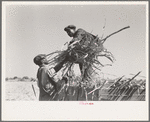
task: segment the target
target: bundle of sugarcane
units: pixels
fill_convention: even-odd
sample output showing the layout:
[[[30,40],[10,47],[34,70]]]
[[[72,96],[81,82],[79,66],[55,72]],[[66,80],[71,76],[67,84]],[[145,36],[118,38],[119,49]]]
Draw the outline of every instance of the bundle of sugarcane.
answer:
[[[115,60],[112,54],[103,47],[103,43],[107,40],[106,39],[115,34],[125,29],[129,28],[129,26],[126,27],[121,29],[120,30],[113,33],[108,36],[107,37],[103,39],[99,39],[98,35],[94,40],[92,40],[87,37],[86,37],[79,42],[81,43],[77,43],[74,48],[70,49],[69,47],[67,50],[61,51],[56,51],[47,55],[47,58],[49,62],[49,65],[54,65],[58,64],[65,59],[65,57],[69,55],[67,63],[66,61],[63,68],[62,69],[62,76],[66,75],[69,77],[75,76],[72,74],[74,73],[72,69],[73,69],[74,63],[82,63],[83,65],[83,73],[81,73],[82,75],[82,80],[85,79],[88,81],[90,81],[95,74],[97,74],[96,70],[102,70],[100,69],[106,65],[103,65],[98,59],[99,56],[103,56],[107,58],[113,62]],[[85,47],[84,42],[88,42],[88,46],[86,46]],[[89,42],[86,40],[90,40]]]
[[[130,100],[132,97],[139,89],[141,85],[142,84],[138,85],[137,83],[133,82],[132,82],[134,78],[138,76],[141,72],[138,72],[135,76],[130,79],[126,80],[120,80],[124,77],[119,78],[114,84],[109,87],[110,89],[108,91],[108,96],[109,100],[113,100],[111,101],[117,100],[121,100],[125,101],[126,100]],[[136,96],[138,100],[139,100],[138,98],[145,90],[144,88],[139,95],[139,96],[138,95]],[[140,98],[143,99],[143,98],[144,97]]]

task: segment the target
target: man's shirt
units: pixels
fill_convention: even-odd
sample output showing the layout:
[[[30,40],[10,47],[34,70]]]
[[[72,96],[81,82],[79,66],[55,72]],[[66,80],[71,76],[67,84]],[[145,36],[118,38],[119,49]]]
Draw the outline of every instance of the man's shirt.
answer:
[[[82,45],[89,46],[87,45],[97,37],[95,36],[90,33],[89,33],[82,29],[78,29],[75,33],[72,40],[71,40],[69,44],[74,43],[72,42],[80,40],[80,44]]]
[[[50,100],[51,99],[50,95],[48,91],[53,89],[54,87],[54,81],[51,81],[53,80],[49,77],[48,72],[48,66],[41,66],[38,70],[37,76],[38,80],[38,86],[40,90],[39,100],[42,101]]]

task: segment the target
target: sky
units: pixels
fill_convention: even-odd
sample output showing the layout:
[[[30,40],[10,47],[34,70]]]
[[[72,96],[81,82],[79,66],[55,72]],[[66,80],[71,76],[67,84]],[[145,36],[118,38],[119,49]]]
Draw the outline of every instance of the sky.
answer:
[[[114,32],[126,26],[130,26],[130,28],[122,31],[112,36],[104,43],[104,47],[113,54],[116,60],[111,67],[106,67],[102,68],[102,72],[112,74],[119,76],[139,73],[137,72],[142,71],[141,75],[146,77],[146,40],[146,20],[146,6],[137,4],[133,5],[128,4],[124,5],[122,4],[118,5],[110,4],[100,4],[100,1],[99,4],[58,4],[14,4],[14,3],[6,5],[6,12],[4,13],[5,21],[5,33],[4,31],[5,37],[5,46],[5,50],[3,50],[3,55],[5,55],[5,73],[6,77],[12,77],[16,76],[21,77],[25,76],[37,78],[36,77],[38,66],[33,63],[33,59],[36,55],[41,54],[48,54],[54,51],[62,49],[63,44],[72,39],[67,34],[64,30],[65,27],[71,24],[75,25],[77,28],[81,28],[95,35],[101,36],[105,37]],[[108,62],[103,59],[99,59],[104,63]],[[105,28],[103,28],[105,24]]]

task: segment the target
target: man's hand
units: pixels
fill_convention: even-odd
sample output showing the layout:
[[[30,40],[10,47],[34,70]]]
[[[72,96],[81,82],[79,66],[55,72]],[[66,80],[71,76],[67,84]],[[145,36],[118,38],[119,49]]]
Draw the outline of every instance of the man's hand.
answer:
[[[53,87],[54,86],[50,83],[46,84],[45,88],[48,89],[52,89]]]
[[[54,87],[51,83],[47,83],[44,88],[45,92],[49,93]]]

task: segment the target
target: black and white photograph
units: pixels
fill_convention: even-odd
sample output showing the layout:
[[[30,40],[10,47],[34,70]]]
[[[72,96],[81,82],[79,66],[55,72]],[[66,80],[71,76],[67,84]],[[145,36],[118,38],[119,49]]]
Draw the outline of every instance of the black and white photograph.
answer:
[[[148,99],[149,94],[148,63],[149,58],[148,55],[148,33],[149,27],[148,22],[148,18],[149,9],[148,2],[122,2],[110,1],[84,2],[80,1],[64,2],[20,1],[3,1],[2,4],[2,107],[2,118],[5,120],[49,120],[109,120],[148,120]]]

